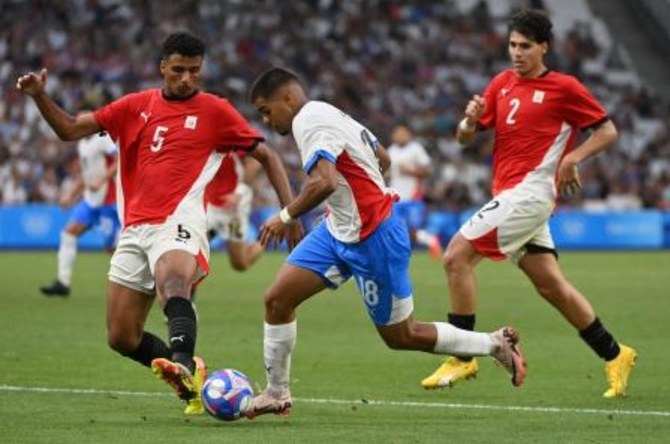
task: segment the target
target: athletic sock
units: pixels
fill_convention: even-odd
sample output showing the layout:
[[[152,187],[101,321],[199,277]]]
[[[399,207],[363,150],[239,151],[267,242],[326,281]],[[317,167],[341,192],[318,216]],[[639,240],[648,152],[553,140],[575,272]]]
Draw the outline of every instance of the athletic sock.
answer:
[[[450,324],[438,322],[433,323],[437,331],[437,340],[434,349],[435,353],[442,354],[448,354],[458,356],[464,355],[469,356],[478,356],[489,355],[494,348],[494,344],[489,334],[464,330],[457,328]]]
[[[465,315],[450,313],[448,313],[448,320],[449,324],[461,329],[469,331],[473,331],[475,326],[476,318],[476,314]],[[459,360],[468,362],[472,360],[472,356],[463,356],[455,355]]]
[[[431,242],[434,237],[434,236],[424,229],[418,229],[415,233],[416,239],[419,244],[426,246],[430,246]]]
[[[170,297],[165,305],[164,312],[168,321],[168,327],[169,343],[172,353],[172,361],[179,363],[185,366],[193,373],[195,369],[193,358],[197,334],[197,325],[195,312],[190,301],[183,297]]]
[[[619,345],[611,334],[605,329],[600,320],[597,318],[587,327],[579,332],[580,336],[598,356],[607,361],[609,361],[617,357],[620,351]]]
[[[170,358],[171,354],[170,350],[163,340],[150,333],[145,331],[143,333],[141,341],[137,349],[128,354],[123,355],[136,361],[145,366],[150,367],[153,359],[160,358]]]
[[[277,390],[285,390],[289,388],[289,378],[291,359],[291,355],[296,343],[297,333],[297,320],[287,324],[272,325],[264,322],[264,356],[266,375],[268,383],[268,387]]]
[[[66,286],[71,286],[71,277],[77,253],[77,236],[67,232],[63,231],[60,236],[60,241],[57,259],[58,259],[58,275],[57,277],[60,282]]]

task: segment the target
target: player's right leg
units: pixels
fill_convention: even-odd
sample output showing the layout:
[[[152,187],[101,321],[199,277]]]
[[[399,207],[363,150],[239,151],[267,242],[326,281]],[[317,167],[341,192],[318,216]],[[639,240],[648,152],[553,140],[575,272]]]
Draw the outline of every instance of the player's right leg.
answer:
[[[250,419],[266,414],[288,415],[293,407],[289,384],[291,356],[297,339],[297,323],[295,317],[295,310],[301,303],[329,286],[335,288],[349,277],[346,272],[336,273],[337,267],[334,252],[331,248],[330,235],[322,224],[305,237],[291,253],[279,272],[274,282],[266,292],[265,297],[264,350],[264,363],[266,372],[267,386],[260,394],[254,397],[251,408],[244,414]]]

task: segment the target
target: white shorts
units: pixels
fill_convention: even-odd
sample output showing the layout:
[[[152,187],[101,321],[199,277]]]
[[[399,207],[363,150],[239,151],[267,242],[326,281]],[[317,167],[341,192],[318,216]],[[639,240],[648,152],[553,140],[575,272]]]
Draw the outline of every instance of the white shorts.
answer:
[[[180,224],[174,220],[160,225],[153,225],[147,224],[128,227],[122,231],[115,251],[112,257],[108,275],[109,280],[144,293],[155,294],[155,265],[159,258],[167,251],[180,250],[190,253],[195,256],[198,266],[196,282],[205,277],[209,270],[209,245],[205,234],[191,225]]]
[[[481,254],[492,259],[497,260],[508,258],[517,263],[526,252],[526,246],[530,244],[553,251],[555,247],[549,228],[548,221],[555,207],[554,199],[541,198],[527,189],[516,188],[503,191],[474,214],[460,229],[460,233],[471,242],[474,248]]]
[[[239,198],[238,203],[235,207],[229,208],[224,208],[212,205],[208,205],[207,210],[207,226],[208,230],[214,230],[222,239],[234,242],[243,242],[246,240],[249,227],[249,220],[251,215],[253,194],[251,188],[245,185],[239,185],[235,192]]]

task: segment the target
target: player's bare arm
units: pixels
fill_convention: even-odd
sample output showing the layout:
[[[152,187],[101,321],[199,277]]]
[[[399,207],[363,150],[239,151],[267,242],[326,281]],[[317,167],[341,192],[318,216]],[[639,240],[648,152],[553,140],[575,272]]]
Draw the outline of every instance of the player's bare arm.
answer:
[[[259,143],[258,146],[249,154],[262,165],[265,170],[269,180],[273,186],[278,196],[280,203],[284,208],[293,200],[293,196],[285,169],[280,157],[276,152],[263,143]],[[277,239],[277,243],[286,238],[289,250],[292,250],[295,245],[301,240],[304,234],[301,224],[296,222],[288,225],[281,233],[281,237]],[[263,242],[263,232],[261,232],[260,240],[262,245],[266,246],[268,244]]]
[[[457,127],[457,135],[456,135],[458,142],[462,145],[467,145],[471,143],[477,130],[477,124],[479,121],[485,110],[485,101],[480,95],[474,95],[466,107],[465,116],[461,121]]]
[[[611,146],[617,138],[618,134],[616,127],[611,120],[607,120],[594,129],[589,138],[582,144],[566,155],[559,166],[557,174],[557,184],[559,192],[565,196],[575,195],[582,187],[577,166],[583,161],[595,155]]]
[[[95,133],[101,131],[102,127],[98,124],[91,112],[87,112],[81,113],[75,116],[70,115],[57,105],[46,92],[46,87],[48,75],[47,69],[43,68],[39,74],[31,72],[18,78],[16,88],[19,91],[30,96],[34,101],[42,115],[60,139],[67,141],[76,140]]]
[[[315,208],[334,192],[337,186],[337,172],[334,164],[325,159],[319,159],[310,171],[300,193],[289,205],[285,206],[281,213],[271,218],[262,225],[259,241],[265,246],[269,244],[281,242],[285,235],[287,228],[290,228],[296,218]]]
[[[389,169],[391,164],[391,160],[387,150],[380,143],[375,150],[375,154],[379,162],[382,175],[385,175]]]

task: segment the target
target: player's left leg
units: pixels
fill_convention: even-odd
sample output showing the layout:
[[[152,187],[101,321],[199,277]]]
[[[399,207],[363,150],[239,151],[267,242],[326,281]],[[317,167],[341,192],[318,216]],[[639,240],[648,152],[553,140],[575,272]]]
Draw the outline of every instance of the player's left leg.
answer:
[[[618,343],[613,336],[604,326],[596,315],[592,306],[585,296],[566,279],[559,266],[555,253],[551,250],[529,246],[526,254],[520,259],[519,266],[529,278],[540,295],[557,309],[572,326],[579,331],[580,336],[595,353],[607,362],[605,371],[609,386],[603,396],[609,398],[625,396],[628,383],[628,378],[637,358],[636,352],[631,348]]]
[[[484,356],[489,355],[504,368],[511,377],[511,381],[514,386],[520,386],[524,381],[526,373],[526,364],[521,350],[518,344],[519,336],[515,329],[511,327],[504,327],[492,333],[483,333],[459,329],[450,324],[442,322],[425,323],[415,321],[412,315],[406,319],[391,325],[377,325],[378,332],[388,346],[393,349],[402,350],[415,350],[444,355],[459,356]]]
[[[153,272],[156,290],[168,324],[168,335],[171,352],[171,359],[157,359],[152,362],[153,373],[172,386],[179,385],[178,396],[187,401],[186,414],[200,414],[204,412],[200,392],[206,376],[206,367],[203,360],[194,356],[197,334],[197,319],[191,299],[192,287],[207,274],[209,269],[208,262],[209,251],[206,236],[196,225],[171,221],[161,226],[151,226],[144,234],[149,266]]]

